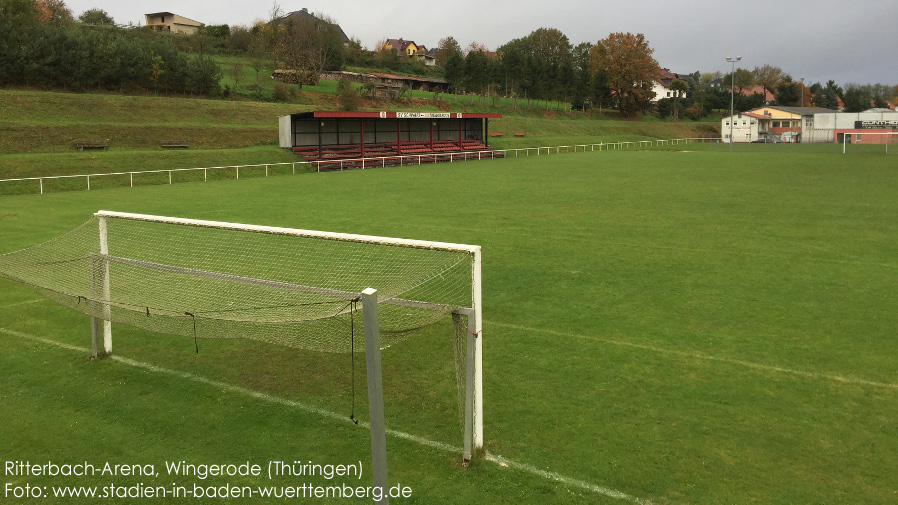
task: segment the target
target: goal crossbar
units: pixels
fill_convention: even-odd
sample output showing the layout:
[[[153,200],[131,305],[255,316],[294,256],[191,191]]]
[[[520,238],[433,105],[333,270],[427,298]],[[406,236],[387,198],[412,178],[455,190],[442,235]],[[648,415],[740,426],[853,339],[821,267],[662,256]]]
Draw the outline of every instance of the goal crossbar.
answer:
[[[213,221],[139,214],[100,210],[93,215],[99,218],[115,218],[189,226],[261,233],[268,234],[364,243],[425,249],[452,251],[456,252],[479,253],[481,246],[462,244],[386,237],[288,228]]]

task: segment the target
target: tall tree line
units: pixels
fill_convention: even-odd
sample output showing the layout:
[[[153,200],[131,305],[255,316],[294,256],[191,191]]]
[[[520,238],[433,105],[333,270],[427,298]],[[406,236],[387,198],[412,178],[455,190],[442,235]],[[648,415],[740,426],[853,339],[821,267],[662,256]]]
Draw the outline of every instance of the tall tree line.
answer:
[[[133,30],[102,28],[76,23],[61,1],[0,0],[0,84],[59,88],[80,91],[95,89],[116,90],[135,88],[159,92],[204,95],[218,95],[221,71],[212,59],[201,54],[188,54],[173,45],[168,39],[160,37],[145,37]]]

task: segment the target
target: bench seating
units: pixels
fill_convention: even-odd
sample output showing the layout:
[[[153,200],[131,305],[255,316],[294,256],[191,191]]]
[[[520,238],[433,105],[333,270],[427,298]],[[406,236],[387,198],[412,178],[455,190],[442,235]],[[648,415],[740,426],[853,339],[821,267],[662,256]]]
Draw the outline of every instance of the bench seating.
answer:
[[[104,140],[73,140],[74,145],[79,151],[83,151],[85,149],[104,149],[104,150],[108,148],[108,143]]]

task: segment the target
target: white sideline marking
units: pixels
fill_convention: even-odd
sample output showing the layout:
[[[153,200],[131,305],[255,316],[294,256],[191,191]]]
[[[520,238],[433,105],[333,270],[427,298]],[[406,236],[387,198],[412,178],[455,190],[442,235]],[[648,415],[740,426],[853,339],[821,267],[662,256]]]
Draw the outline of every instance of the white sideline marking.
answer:
[[[3,309],[22,305],[38,303],[43,302],[48,300],[44,298],[32,300],[17,302],[4,305],[0,305],[0,309]]]
[[[878,382],[864,379],[793,369],[710,355],[698,352],[690,352],[670,349],[649,345],[573,333],[564,333],[553,330],[527,327],[490,321],[489,325],[525,331],[545,333],[557,336],[570,337],[647,350],[680,356],[739,365],[758,370],[777,372],[812,378],[856,385],[860,385],[893,389],[898,389],[898,384]]]
[[[222,390],[248,396],[257,399],[301,410],[344,423],[352,423],[347,416],[261,392],[210,379],[190,373],[164,368],[112,354],[111,359],[127,365],[200,383],[218,388]],[[518,462],[487,452],[483,458],[503,468],[511,468],[570,486],[579,488],[601,495],[642,505],[651,505],[650,501],[612,489],[569,477],[524,463]],[[457,454],[464,452],[462,448],[399,431],[387,429],[389,435],[429,447]],[[0,328],[0,333],[6,334],[86,354],[90,353],[89,349],[13,330]],[[370,430],[368,422],[359,421],[359,426]]]

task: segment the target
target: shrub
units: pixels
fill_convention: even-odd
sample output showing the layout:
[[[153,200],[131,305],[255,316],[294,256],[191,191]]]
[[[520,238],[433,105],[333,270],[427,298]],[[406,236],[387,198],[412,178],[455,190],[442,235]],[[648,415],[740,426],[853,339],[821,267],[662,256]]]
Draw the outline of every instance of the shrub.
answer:
[[[337,95],[336,99],[340,110],[349,111],[358,110],[361,102],[359,94],[348,79],[340,79],[337,83]]]
[[[286,101],[290,99],[290,94],[288,88],[284,83],[279,81],[275,83],[273,90],[275,100],[280,101]]]

